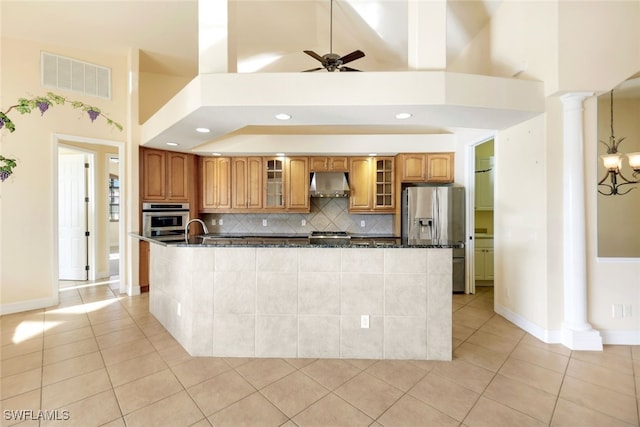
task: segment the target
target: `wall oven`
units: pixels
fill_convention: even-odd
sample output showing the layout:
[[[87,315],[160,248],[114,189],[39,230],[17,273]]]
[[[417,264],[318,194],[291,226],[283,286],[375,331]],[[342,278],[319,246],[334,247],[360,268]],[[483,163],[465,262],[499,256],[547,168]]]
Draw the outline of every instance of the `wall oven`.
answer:
[[[143,203],[142,212],[142,232],[143,236],[153,238],[162,241],[173,241],[184,240],[184,229],[189,220],[189,203]]]

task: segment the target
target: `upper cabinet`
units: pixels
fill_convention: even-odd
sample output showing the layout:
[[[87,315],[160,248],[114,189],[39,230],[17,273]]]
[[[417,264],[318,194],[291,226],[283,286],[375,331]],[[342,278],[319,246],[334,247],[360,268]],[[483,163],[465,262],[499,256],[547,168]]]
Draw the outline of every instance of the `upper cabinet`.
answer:
[[[401,180],[403,182],[420,182],[443,183],[452,183],[454,180],[454,153],[404,153],[397,156]]]
[[[322,157],[314,156],[309,158],[310,168],[310,172],[347,172],[349,168],[348,157],[343,156]]]
[[[350,195],[349,200],[349,212],[358,213],[395,213],[394,157],[350,157],[349,162]]]
[[[263,206],[263,161],[261,157],[234,157],[232,160],[232,179],[231,183],[232,193],[232,209],[237,210],[261,209]]]
[[[309,175],[309,157],[275,157],[273,158],[264,158],[264,208],[271,211],[304,212],[309,212],[310,208],[309,189],[310,182]]]
[[[200,211],[204,212],[231,208],[231,159],[226,157],[200,157],[199,170],[201,188],[200,195]]]
[[[493,157],[487,157],[485,158],[476,158],[475,181],[475,210],[493,210],[494,206],[494,187]]]
[[[195,155],[152,149],[140,148],[141,164],[141,198],[144,201],[189,202],[194,189]]]

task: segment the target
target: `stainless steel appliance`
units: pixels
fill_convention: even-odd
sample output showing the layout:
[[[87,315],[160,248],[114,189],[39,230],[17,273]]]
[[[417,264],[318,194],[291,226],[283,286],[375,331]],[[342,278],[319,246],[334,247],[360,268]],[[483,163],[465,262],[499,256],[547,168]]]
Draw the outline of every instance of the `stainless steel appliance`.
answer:
[[[184,240],[185,232],[185,227],[189,220],[189,203],[143,203],[142,214],[142,236],[149,237],[163,241],[171,241]]]
[[[315,244],[331,246],[335,246],[348,245],[350,241],[351,237],[347,232],[341,231],[312,231],[309,236],[309,244]]]
[[[349,185],[347,180],[346,173],[340,172],[315,172],[312,176],[310,186],[310,197],[348,197],[350,193]]]
[[[465,254],[464,243],[466,239],[465,226],[465,193],[463,187],[455,186],[412,186],[404,189],[402,196],[402,235],[403,243],[408,245],[431,244],[438,244],[455,245],[453,249],[453,292],[465,292]]]

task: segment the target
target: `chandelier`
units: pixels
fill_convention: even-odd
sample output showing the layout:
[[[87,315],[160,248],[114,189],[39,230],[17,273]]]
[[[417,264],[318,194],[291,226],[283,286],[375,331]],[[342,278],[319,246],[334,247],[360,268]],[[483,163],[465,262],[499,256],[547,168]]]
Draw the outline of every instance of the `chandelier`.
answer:
[[[609,138],[609,144],[601,140],[599,141],[607,147],[607,154],[600,156],[607,171],[606,175],[598,182],[598,186],[604,189],[598,189],[599,193],[607,196],[614,195],[623,195],[628,193],[636,187],[628,187],[628,186],[639,183],[640,179],[632,180],[628,179],[621,173],[623,156],[627,157],[629,165],[633,170],[632,177],[637,178],[640,173],[640,152],[629,153],[625,155],[618,152],[618,148],[625,138],[616,139],[614,134],[613,119],[613,90],[611,90],[611,106],[610,110],[611,116],[611,135]],[[604,182],[609,178],[609,183]]]

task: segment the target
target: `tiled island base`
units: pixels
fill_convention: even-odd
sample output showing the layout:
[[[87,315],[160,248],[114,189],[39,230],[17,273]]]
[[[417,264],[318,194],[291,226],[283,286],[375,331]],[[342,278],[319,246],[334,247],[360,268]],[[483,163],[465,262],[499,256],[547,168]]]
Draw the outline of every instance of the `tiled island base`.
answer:
[[[192,356],[315,358],[342,358],[452,360],[452,249],[428,248],[358,248],[206,247],[151,244],[150,311]]]

